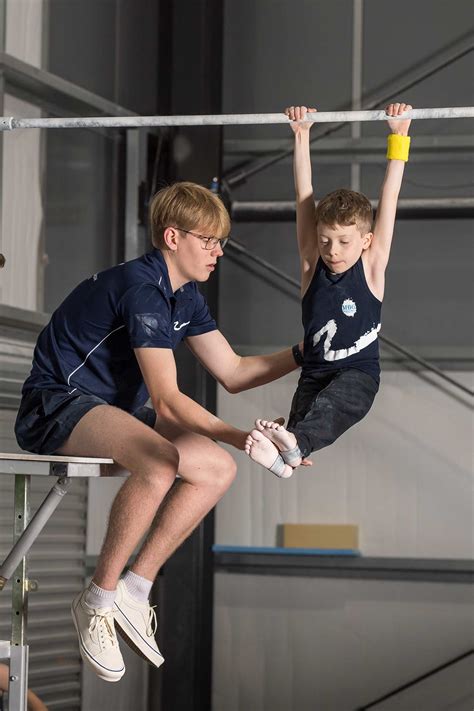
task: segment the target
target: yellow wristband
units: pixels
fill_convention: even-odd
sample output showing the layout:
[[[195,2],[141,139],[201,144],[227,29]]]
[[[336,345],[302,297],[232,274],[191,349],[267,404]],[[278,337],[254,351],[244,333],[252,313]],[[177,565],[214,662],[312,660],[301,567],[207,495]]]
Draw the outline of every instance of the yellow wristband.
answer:
[[[410,144],[410,137],[397,134],[389,134],[387,140],[387,159],[392,160],[399,160],[408,161]]]

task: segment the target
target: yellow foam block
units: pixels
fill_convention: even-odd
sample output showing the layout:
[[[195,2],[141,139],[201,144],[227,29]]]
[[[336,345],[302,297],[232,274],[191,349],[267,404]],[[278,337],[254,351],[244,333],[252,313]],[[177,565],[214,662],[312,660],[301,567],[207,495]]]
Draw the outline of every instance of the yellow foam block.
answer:
[[[282,533],[282,547],[337,549],[358,549],[358,526],[351,524],[290,524],[286,523],[281,525]]]

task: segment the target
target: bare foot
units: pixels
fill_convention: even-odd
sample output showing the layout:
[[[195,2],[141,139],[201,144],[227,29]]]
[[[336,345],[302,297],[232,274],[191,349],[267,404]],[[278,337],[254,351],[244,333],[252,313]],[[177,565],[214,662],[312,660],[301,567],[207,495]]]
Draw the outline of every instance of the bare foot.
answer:
[[[287,430],[280,424],[276,422],[258,419],[255,422],[256,428],[264,434],[264,436],[274,443],[280,452],[286,452],[293,449],[297,446],[297,441],[295,435]],[[301,463],[301,457],[298,461],[292,462],[293,467]]]
[[[293,472],[293,468],[283,462],[281,469],[277,467],[279,471],[277,472],[273,470],[280,456],[277,447],[260,431],[255,429],[250,432],[246,440],[245,450],[252,460],[268,469],[282,478],[287,478],[291,476]]]
[[[297,446],[297,441],[295,435],[287,430],[284,426],[274,421],[269,421],[261,419],[257,419],[255,422],[256,428],[275,444],[280,451],[287,451],[293,449]]]

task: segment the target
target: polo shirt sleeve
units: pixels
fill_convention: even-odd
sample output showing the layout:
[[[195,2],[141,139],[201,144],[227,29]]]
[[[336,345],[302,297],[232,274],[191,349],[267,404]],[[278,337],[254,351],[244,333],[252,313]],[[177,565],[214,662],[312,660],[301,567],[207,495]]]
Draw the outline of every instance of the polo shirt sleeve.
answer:
[[[119,303],[119,313],[128,332],[131,348],[146,347],[173,348],[171,333],[171,311],[169,302],[159,288],[151,284],[143,284],[131,287],[123,295]]]
[[[191,321],[186,331],[186,336],[194,336],[209,332],[217,329],[217,324],[211,315],[207,304],[204,298],[198,289],[194,284],[195,292],[194,298],[195,306]]]

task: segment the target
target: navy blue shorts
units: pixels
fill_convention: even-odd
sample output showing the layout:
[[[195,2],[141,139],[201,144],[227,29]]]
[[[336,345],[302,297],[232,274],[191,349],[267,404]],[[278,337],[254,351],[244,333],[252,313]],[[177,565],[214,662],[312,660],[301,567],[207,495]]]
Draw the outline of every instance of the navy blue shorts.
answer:
[[[76,390],[71,395],[66,387],[62,390],[35,389],[26,391],[23,395],[15,425],[15,433],[19,446],[24,450],[43,455],[54,454],[65,442],[80,419],[90,410],[99,405],[108,405],[107,401],[93,395],[87,395]],[[145,406],[130,414],[151,427],[155,426],[156,414],[152,408]]]
[[[287,429],[295,434],[300,450],[305,458],[311,453],[332,444],[336,439],[365,416],[373,404],[379,385],[375,379],[363,371],[353,368],[347,368],[328,373],[322,372],[301,375],[291,406]]]

